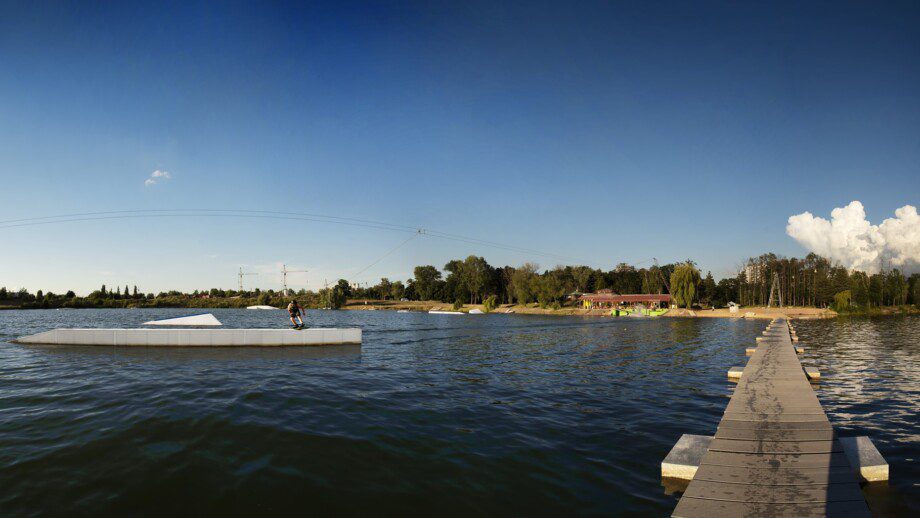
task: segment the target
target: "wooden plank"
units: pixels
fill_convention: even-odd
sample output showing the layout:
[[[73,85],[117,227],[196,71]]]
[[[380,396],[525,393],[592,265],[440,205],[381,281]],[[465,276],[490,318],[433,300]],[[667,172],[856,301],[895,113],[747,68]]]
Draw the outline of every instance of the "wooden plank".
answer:
[[[765,416],[782,415],[801,415],[826,416],[820,407],[816,408],[812,406],[806,405],[787,406],[779,405],[757,404],[749,406],[739,404],[737,405],[731,405],[726,409],[724,418],[729,418],[738,414],[754,414],[764,416],[765,420],[770,418]]]
[[[823,410],[820,406],[817,401],[778,401],[764,400],[764,398],[746,398],[740,395],[740,397],[732,399],[726,407],[726,412],[764,412],[777,413],[781,412],[818,414],[825,415]]]
[[[811,391],[810,391],[805,384],[802,388],[803,393],[785,398],[779,398],[767,395],[758,394],[749,390],[741,389],[728,403],[729,407],[746,408],[768,407],[787,408],[812,408],[822,412],[821,404]]]
[[[808,389],[811,389],[811,385],[807,382],[797,382],[795,388],[790,387],[786,388],[775,388],[772,390],[767,386],[761,383],[753,384],[749,383],[747,379],[741,379],[736,386],[732,395],[747,398],[769,398],[777,400],[800,399],[811,401],[816,401],[808,397]],[[814,396],[814,390],[810,391]]]
[[[743,393],[747,392],[753,395],[762,395],[785,399],[797,397],[800,393],[805,392],[807,393],[806,388],[810,388],[810,385],[805,378],[803,371],[801,380],[789,381],[765,380],[755,380],[751,378],[742,377],[736,389],[735,393]]]
[[[741,429],[723,428],[719,427],[713,438],[720,439],[747,440],[754,440],[778,442],[783,441],[800,441],[823,440],[831,440],[837,438],[836,434],[832,429],[812,430],[780,430],[758,429]]]
[[[862,518],[871,516],[864,501],[796,504],[775,504],[753,503],[721,501],[688,497],[682,497],[672,516],[683,518],[700,517],[711,518],[757,516],[785,516],[806,518],[815,517]]]
[[[701,465],[710,465],[731,466],[753,468],[774,468],[779,466],[824,468],[831,467],[850,467],[849,461],[844,453],[786,454],[729,453],[710,450],[701,460]]]
[[[824,485],[783,485],[775,486],[756,484],[742,484],[706,481],[693,479],[684,493],[685,497],[741,502],[772,503],[818,503],[862,501],[864,497],[858,484],[854,482]]]
[[[755,413],[733,413],[725,412],[722,422],[729,421],[745,421],[768,422],[778,423],[791,422],[828,422],[827,417],[823,414],[793,414],[783,413],[777,414]]]
[[[831,430],[832,428],[829,421],[793,422],[781,422],[769,421],[759,422],[745,421],[723,420],[717,425],[721,429],[744,429],[753,430],[757,429],[762,430]]]
[[[803,396],[808,393],[805,389],[810,386],[805,378],[804,379],[804,371],[802,378],[795,380],[787,380],[783,381],[762,379],[756,380],[750,377],[740,381],[736,392],[747,393],[751,395],[765,397],[772,397],[778,399],[785,399]]]
[[[709,451],[715,451],[745,453],[821,453],[844,452],[843,448],[837,440],[798,441],[752,441],[729,439],[714,439],[710,442]]]
[[[804,485],[849,483],[853,482],[852,470],[848,467],[824,468],[761,468],[757,469],[714,465],[703,465],[698,468],[693,480],[736,483],[741,484],[788,485]]]
[[[808,384],[800,384],[796,390],[782,391],[767,391],[759,389],[757,386],[752,386],[743,382],[739,382],[731,398],[731,402],[747,403],[754,400],[763,401],[775,401],[787,404],[812,404],[820,407],[820,401]]]

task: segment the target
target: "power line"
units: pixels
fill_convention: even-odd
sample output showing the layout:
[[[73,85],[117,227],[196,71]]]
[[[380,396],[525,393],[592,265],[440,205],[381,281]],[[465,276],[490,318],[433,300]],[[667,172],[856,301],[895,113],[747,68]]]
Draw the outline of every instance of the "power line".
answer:
[[[376,221],[364,219],[285,211],[233,209],[138,209],[135,210],[100,211],[14,219],[0,220],[0,229],[27,227],[60,223],[115,220],[151,218],[175,218],[190,217],[223,218],[229,217],[236,218],[305,221],[336,224],[380,230],[417,233],[418,227]],[[450,233],[428,230],[424,230],[423,234],[442,239],[485,246],[508,251],[545,257],[559,260],[578,261],[588,265],[592,263],[567,256]]]
[[[419,236],[423,235],[426,232],[422,229],[417,229],[417,232],[388,251],[370,264],[353,275],[356,278],[366,271],[403,246],[412,240]]]

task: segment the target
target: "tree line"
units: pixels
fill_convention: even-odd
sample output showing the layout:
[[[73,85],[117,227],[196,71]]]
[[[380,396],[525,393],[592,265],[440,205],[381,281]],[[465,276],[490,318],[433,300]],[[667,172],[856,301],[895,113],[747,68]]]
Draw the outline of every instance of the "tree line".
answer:
[[[13,292],[0,287],[0,307],[44,308],[53,307],[127,307],[131,306],[236,307],[259,304],[284,306],[293,294],[304,306],[334,308],[344,306],[349,299],[382,300],[432,300],[456,304],[538,304],[542,307],[558,308],[574,299],[573,295],[608,289],[617,294],[641,293],[652,294],[670,293],[679,307],[723,307],[731,301],[746,306],[766,305],[773,286],[775,298],[781,290],[785,305],[831,307],[841,311],[920,303],[920,274],[906,276],[895,268],[871,275],[847,269],[815,254],[810,254],[803,259],[779,257],[773,253],[745,260],[736,275],[716,282],[710,272],[702,276],[693,261],[638,268],[623,262],[608,270],[579,265],[542,269],[535,263],[525,263],[519,266],[492,266],[483,257],[471,255],[464,259],[451,260],[440,269],[433,265],[415,266],[412,278],[405,281],[384,279],[372,286],[364,286],[341,279],[332,286],[317,291],[301,290],[287,295],[275,290],[256,290],[244,291],[214,289],[184,293],[177,291],[143,294],[135,287],[101,288],[84,297],[77,297],[71,290],[62,295],[37,291],[34,295],[23,289]]]
[[[819,307],[832,307],[840,311],[912,304],[920,304],[920,272],[906,277],[898,268],[888,269],[871,275],[861,271],[853,271],[813,253],[807,255],[804,259],[780,257],[771,253],[747,259],[736,278],[722,279],[719,284],[736,296],[736,301],[744,305],[762,305],[768,302],[771,285],[775,279],[787,305]]]

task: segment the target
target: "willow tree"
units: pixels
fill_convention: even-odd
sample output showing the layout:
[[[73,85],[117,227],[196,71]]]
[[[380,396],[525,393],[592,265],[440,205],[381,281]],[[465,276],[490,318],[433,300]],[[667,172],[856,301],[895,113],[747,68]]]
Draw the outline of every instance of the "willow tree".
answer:
[[[672,297],[679,307],[683,307],[690,308],[696,295],[697,287],[701,281],[700,273],[690,261],[679,265],[675,268],[670,278],[671,290]]]

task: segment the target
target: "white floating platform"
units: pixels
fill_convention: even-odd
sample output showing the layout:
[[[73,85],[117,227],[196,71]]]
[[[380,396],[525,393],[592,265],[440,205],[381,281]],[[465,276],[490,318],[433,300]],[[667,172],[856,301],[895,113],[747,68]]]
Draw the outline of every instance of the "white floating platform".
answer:
[[[280,309],[275,307],[267,305],[255,305],[253,306],[247,306],[246,310],[247,309],[252,310],[275,310]]]
[[[363,331],[359,328],[313,328],[300,330],[286,329],[65,329],[52,330],[28,336],[20,337],[12,342],[27,344],[64,345],[134,346],[141,347],[236,347],[299,346],[361,344]]]
[[[446,311],[436,310],[432,310],[427,313],[432,314],[454,315],[465,315],[466,313],[458,311]]]

